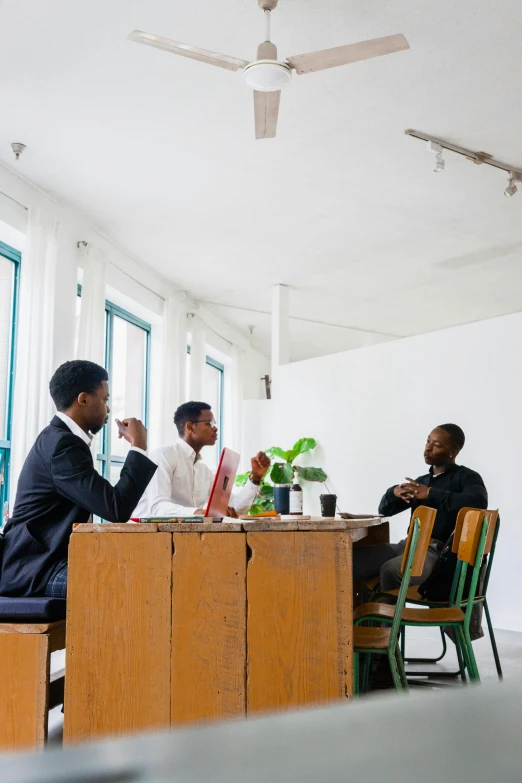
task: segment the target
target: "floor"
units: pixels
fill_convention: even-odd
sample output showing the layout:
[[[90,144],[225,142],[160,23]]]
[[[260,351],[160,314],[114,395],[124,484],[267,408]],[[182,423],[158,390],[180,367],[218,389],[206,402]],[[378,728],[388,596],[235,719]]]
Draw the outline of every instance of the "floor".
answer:
[[[522,633],[500,630],[495,631],[504,677],[504,681],[508,683],[515,680],[522,681]],[[442,646],[437,629],[420,629],[410,628],[407,635],[406,654],[413,657],[434,656],[440,654]],[[443,662],[429,667],[435,673],[431,679],[410,678],[411,687],[421,688],[462,687],[459,678],[436,678],[439,671],[455,671],[457,667],[457,659],[454,646],[448,639],[448,650]],[[489,638],[485,628],[485,637],[474,642],[474,650],[482,682],[497,682],[498,678],[491,650]],[[63,715],[59,706],[49,714],[49,746],[54,747],[62,744]],[[63,664],[63,653],[53,654],[52,668],[61,668]],[[418,667],[411,665],[406,668],[411,671]],[[390,693],[395,693],[391,688]]]

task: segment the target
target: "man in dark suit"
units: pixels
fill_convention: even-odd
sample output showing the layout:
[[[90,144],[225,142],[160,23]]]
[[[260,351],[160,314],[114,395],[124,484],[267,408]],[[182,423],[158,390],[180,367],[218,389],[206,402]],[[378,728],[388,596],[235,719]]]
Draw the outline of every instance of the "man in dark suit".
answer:
[[[50,393],[58,412],[49,426],[41,432],[27,457],[20,474],[13,514],[5,526],[3,552],[0,573],[0,594],[6,596],[46,596],[66,597],[68,544],[74,523],[87,522],[92,513],[110,522],[127,522],[156,470],[156,465],[147,457],[147,432],[142,422],[136,419],[116,420],[120,437],[132,444],[118,482],[114,487],[95,471],[90,445],[92,438],[108,420],[109,408],[108,374],[103,367],[88,361],[77,360],[68,362],[58,368],[50,382]]]

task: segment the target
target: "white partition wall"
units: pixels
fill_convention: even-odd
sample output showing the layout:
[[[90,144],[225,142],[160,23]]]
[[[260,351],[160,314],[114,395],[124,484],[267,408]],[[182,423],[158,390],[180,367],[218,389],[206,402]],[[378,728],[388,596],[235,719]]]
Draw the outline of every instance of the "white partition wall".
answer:
[[[522,313],[456,328],[284,366],[278,370],[278,393],[266,422],[256,424],[257,430],[265,428],[277,435],[278,444],[286,447],[299,437],[313,436],[321,445],[308,461],[325,469],[329,476],[330,489],[337,492],[342,510],[365,513],[375,511],[384,489],[408,476],[417,476],[427,471],[423,461],[424,440],[433,426],[449,421],[461,425],[468,439],[459,461],[481,473],[488,487],[491,508],[500,508],[501,527],[489,598],[496,627],[522,631],[522,614],[518,607],[522,552],[522,500],[519,487],[522,464]],[[318,512],[319,487],[306,488],[307,511]],[[407,523],[405,515],[394,522],[391,532],[395,540],[404,535]]]

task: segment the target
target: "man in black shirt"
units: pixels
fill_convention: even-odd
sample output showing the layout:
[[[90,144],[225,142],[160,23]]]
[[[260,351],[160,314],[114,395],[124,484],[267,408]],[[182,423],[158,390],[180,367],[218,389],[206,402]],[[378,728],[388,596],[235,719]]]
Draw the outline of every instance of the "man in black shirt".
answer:
[[[457,516],[460,509],[467,507],[487,509],[488,500],[487,490],[479,474],[463,466],[456,465],[455,461],[465,442],[465,436],[461,428],[453,424],[443,424],[434,429],[428,437],[424,453],[425,462],[430,466],[429,473],[414,480],[407,478],[405,483],[389,488],[380,502],[379,513],[385,516],[392,516],[408,509],[414,510],[421,505],[438,509],[422,576],[411,579],[411,584],[420,584],[428,578],[437,562],[443,545],[454,531]],[[386,544],[354,549],[354,579],[368,578],[379,575],[381,588],[385,591],[397,588],[401,581],[400,571],[406,538],[397,544]]]

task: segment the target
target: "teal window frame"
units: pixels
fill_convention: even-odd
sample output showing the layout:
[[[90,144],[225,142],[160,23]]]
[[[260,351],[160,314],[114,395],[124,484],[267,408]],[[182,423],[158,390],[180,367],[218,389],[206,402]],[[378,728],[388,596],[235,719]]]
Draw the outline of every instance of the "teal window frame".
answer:
[[[11,318],[10,341],[8,353],[8,378],[6,400],[6,421],[5,440],[0,440],[0,472],[3,478],[0,488],[0,529],[4,520],[4,512],[5,504],[9,502],[9,487],[12,438],[12,419],[16,362],[16,341],[18,325],[19,295],[21,252],[0,241],[0,255],[14,263],[14,269],[11,302]]]
[[[225,369],[224,365],[210,356],[206,355],[206,364],[216,369],[220,372],[219,404],[219,422],[218,445],[218,452],[221,453],[223,446],[223,427],[224,405],[224,379]],[[191,353],[190,345],[187,345],[187,354]]]
[[[106,299],[105,304],[105,353],[104,364],[110,379],[112,375],[114,320],[115,316],[141,329],[146,333],[145,350],[145,366],[143,395],[144,399],[144,408],[143,419],[145,427],[148,427],[149,414],[150,384],[151,326],[152,325]],[[108,480],[110,476],[110,465],[124,465],[125,457],[111,455],[111,434],[109,425],[105,425],[102,434],[102,452],[96,455],[97,460],[101,465],[101,475]],[[77,293],[81,298],[82,287],[78,284]]]

